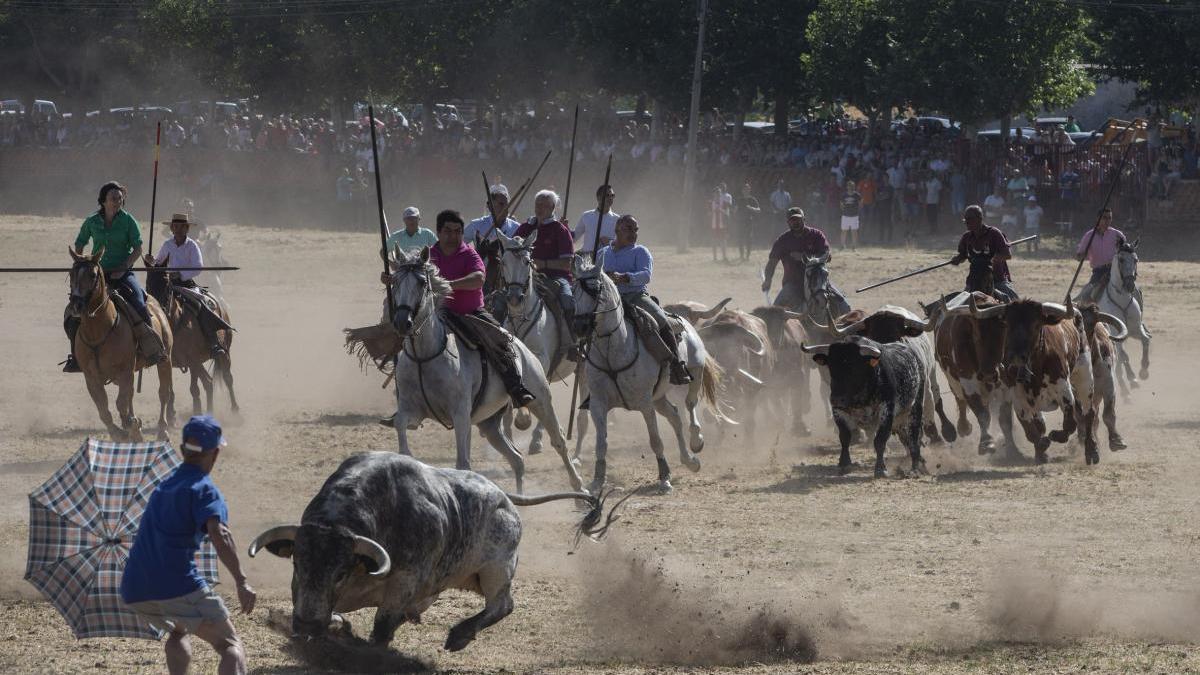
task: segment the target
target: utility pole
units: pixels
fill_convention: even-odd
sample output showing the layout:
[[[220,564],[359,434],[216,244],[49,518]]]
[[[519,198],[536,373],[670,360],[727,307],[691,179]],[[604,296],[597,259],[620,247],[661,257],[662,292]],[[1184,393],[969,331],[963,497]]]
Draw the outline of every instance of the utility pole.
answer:
[[[678,221],[677,252],[684,254],[688,249],[691,221],[691,215],[695,205],[695,189],[700,96],[702,80],[702,65],[708,0],[699,0],[698,15],[698,34],[694,62],[689,119],[688,136],[684,174],[684,202],[683,217]]]

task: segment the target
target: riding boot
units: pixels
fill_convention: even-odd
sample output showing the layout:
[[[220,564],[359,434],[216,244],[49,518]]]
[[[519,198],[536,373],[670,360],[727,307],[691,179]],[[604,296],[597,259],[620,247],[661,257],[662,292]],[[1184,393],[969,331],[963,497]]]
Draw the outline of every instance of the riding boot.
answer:
[[[679,355],[679,345],[677,337],[672,331],[670,327],[665,327],[660,329],[659,333],[663,340],[670,348],[673,355],[669,363],[670,379],[671,384],[676,385],[685,385],[691,383],[692,377],[686,365]]]
[[[135,323],[133,328],[138,350],[141,355],[149,365],[156,365],[166,358],[165,346],[160,336],[146,320]]]
[[[585,357],[584,349],[582,348],[580,337],[576,334],[575,319],[575,314],[573,308],[562,307],[563,318],[566,326],[568,347],[565,358],[570,361],[578,363],[583,361]]]
[[[510,364],[504,364],[508,367],[499,370],[500,377],[512,401],[514,408],[522,408],[535,400],[535,396],[530,392],[526,388],[523,384],[520,375],[515,368]]]
[[[210,353],[213,358],[217,358],[228,353],[217,335],[218,328],[214,326],[214,318],[218,320],[222,325],[226,325],[224,321],[206,309],[200,309],[198,312],[198,322],[202,333],[209,344],[210,348]]]
[[[63,364],[62,372],[69,373],[77,373],[82,372],[75,357],[73,350],[75,337],[82,321],[77,317],[69,316],[64,318],[64,328],[69,340],[71,346],[71,350]]]

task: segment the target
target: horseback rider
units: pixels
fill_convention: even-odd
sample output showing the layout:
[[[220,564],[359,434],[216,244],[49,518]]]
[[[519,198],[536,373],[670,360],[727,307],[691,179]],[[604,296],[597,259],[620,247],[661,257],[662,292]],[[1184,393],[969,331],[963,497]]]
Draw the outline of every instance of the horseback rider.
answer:
[[[559,203],[559,196],[551,190],[542,190],[536,194],[534,206],[535,216],[516,230],[513,236],[525,238],[536,230],[537,236],[530,256],[536,270],[544,274],[547,279],[557,290],[556,296],[568,329],[572,336],[570,341],[574,342],[574,321],[575,307],[571,284],[571,267],[574,251],[572,234],[566,225],[555,219],[554,212]],[[569,358],[577,361],[580,357],[577,349],[572,349]]]
[[[436,216],[437,244],[429,249],[429,259],[454,289],[443,305],[443,317],[458,330],[474,338],[486,359],[496,368],[515,407],[523,407],[534,400],[534,396],[523,386],[516,362],[516,354],[511,344],[514,338],[485,310],[483,296],[484,264],[478,253],[463,241],[464,222],[458,211],[444,210]],[[381,282],[389,284],[392,276],[385,271],[381,276]],[[466,320],[467,315],[475,321]]]
[[[610,245],[602,249],[604,272],[614,280],[623,304],[635,306],[644,310],[654,319],[663,340],[673,353],[673,357],[669,363],[671,383],[677,385],[689,384],[692,378],[679,353],[679,342],[666,313],[646,290],[652,275],[653,260],[649,249],[637,243],[638,233],[638,221],[631,215],[625,214],[618,219],[615,226],[615,238]]]
[[[226,351],[216,332],[231,327],[205,303],[204,290],[194,280],[200,274],[200,270],[183,270],[166,273],[169,283],[177,289],[176,295],[185,307],[193,311],[197,317],[199,326],[210,347],[210,352],[214,358],[224,355]],[[148,268],[169,263],[169,267],[203,267],[203,255],[199,245],[195,240],[188,237],[191,222],[187,214],[175,213],[171,220],[162,222],[170,227],[173,237],[164,241],[156,259],[146,254],[142,260]]]
[[[610,185],[601,185],[597,190],[595,195],[598,202],[603,196],[603,207],[605,212],[602,219],[599,218],[597,209],[593,209],[583,212],[572,233],[573,241],[581,241],[581,247],[578,252],[582,255],[592,253],[596,238],[596,226],[600,226],[599,245],[601,249],[614,240],[615,226],[619,216],[612,209],[615,199],[615,192]]]
[[[1007,262],[1012,256],[1010,246],[1003,232],[997,228],[983,223],[983,210],[977,205],[970,205],[964,210],[963,219],[966,229],[959,242],[957,255],[949,261],[956,266],[967,260],[971,261],[972,273],[968,274],[965,290],[969,292],[979,291],[992,295],[1002,301],[1009,302],[1020,299],[1013,285]],[[989,267],[991,274],[987,274]]]
[[[127,192],[125,187],[113,180],[100,187],[98,201],[100,208],[84,221],[74,244],[75,253],[81,254],[90,239],[94,251],[104,250],[99,265],[106,275],[109,288],[117,292],[122,301],[118,305],[125,305],[133,311],[125,312],[132,325],[138,349],[144,360],[151,365],[159,363],[166,357],[165,346],[153,326],[146,304],[146,294],[131,269],[142,257],[142,241],[139,226],[133,217],[123,209]],[[69,315],[69,307],[64,318],[64,327],[72,348],[63,368],[63,372],[82,372],[73,353],[75,337],[81,323],[80,318]]]
[[[1114,258],[1118,252],[1127,242],[1126,236],[1118,229],[1111,227],[1114,212],[1106,206],[1101,212],[1095,229],[1084,234],[1078,245],[1075,257],[1077,261],[1088,260],[1092,270],[1091,277],[1085,286],[1081,289],[1077,298],[1080,303],[1098,303],[1101,295],[1108,283]],[[1139,305],[1143,307],[1139,288],[1134,293]]]
[[[772,304],[803,311],[806,295],[806,260],[815,257],[822,266],[831,260],[831,249],[826,236],[822,230],[807,225],[804,210],[798,207],[792,207],[787,210],[788,230],[780,235],[773,244],[763,274],[762,292],[769,293],[776,266],[782,261],[784,273],[780,291]],[[850,311],[850,306],[841,293],[832,283],[827,283],[827,293],[832,309],[837,317]]]
[[[432,247],[438,242],[435,234],[427,228],[420,227],[420,210],[414,206],[408,206],[402,213],[402,220],[405,227],[390,234],[386,241],[385,255],[393,251],[398,246],[402,251],[419,250],[427,246]]]
[[[507,236],[512,236],[520,226],[518,222],[510,217],[508,213],[510,195],[506,186],[502,184],[496,184],[489,187],[488,212],[481,216],[469,222],[464,230],[463,237],[466,242],[473,245],[477,238],[486,241],[494,241],[497,237],[494,230],[498,230]],[[498,226],[493,229],[493,212]]]

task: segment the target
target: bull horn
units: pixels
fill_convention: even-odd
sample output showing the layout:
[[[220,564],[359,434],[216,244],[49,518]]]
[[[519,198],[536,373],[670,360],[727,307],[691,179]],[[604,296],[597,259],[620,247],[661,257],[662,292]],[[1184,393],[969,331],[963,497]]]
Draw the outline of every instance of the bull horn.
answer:
[[[248,555],[252,558],[261,550],[278,541],[292,541],[294,542],[298,528],[296,525],[285,525],[271,528],[258,535],[250,544],[248,548]]]
[[[368,538],[357,535],[353,535],[354,543],[354,553],[372,559],[376,564],[376,570],[368,574],[373,577],[382,577],[389,573],[391,566],[390,556],[382,546],[373,540]]]
[[[918,328],[924,332],[928,332],[934,330],[934,322],[926,320],[925,321],[906,317],[905,322],[907,328]]]
[[[839,328],[836,323],[831,307],[827,304],[826,311],[829,320],[830,328],[837,336],[842,337],[856,334],[861,331],[865,324],[865,319],[859,321],[844,328]]]
[[[764,356],[766,352],[766,347],[761,338],[755,333],[742,327],[743,334],[744,333],[753,339],[754,343],[757,344],[757,349],[752,349],[749,347],[744,345],[749,352],[754,355],[760,357]]]
[[[1000,315],[1006,309],[1006,305],[998,305],[980,310],[972,293],[968,300],[968,305],[971,316],[978,320],[996,317]]]
[[[712,308],[698,314],[698,320],[706,320],[711,319],[717,315],[732,299],[727,297],[719,302],[719,303]]]
[[[763,381],[759,378],[739,367],[736,372],[743,378],[752,384],[759,387],[764,386]]]
[[[881,357],[881,350],[876,346],[865,344],[858,344],[860,355],[876,359]]]
[[[804,320],[808,318],[805,314],[797,312],[790,310],[784,310],[784,314],[787,319]]]
[[[1119,318],[1111,314],[1103,312],[1097,312],[1097,321],[1108,324],[1119,332],[1111,335],[1110,339],[1116,341],[1124,340],[1128,335],[1128,330],[1126,324]]]
[[[809,346],[802,342],[800,346],[803,353],[810,354],[821,354],[828,355],[830,345],[826,344],[813,346]]]
[[[1064,319],[1073,313],[1073,307],[1069,306],[1070,301],[1068,299],[1068,306],[1066,306],[1055,303],[1045,302],[1041,303],[1042,313],[1046,318]]]

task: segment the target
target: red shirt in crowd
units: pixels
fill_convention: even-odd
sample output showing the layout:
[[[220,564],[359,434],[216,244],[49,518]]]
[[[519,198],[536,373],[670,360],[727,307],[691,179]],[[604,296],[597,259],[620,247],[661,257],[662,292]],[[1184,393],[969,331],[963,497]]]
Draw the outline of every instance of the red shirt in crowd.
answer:
[[[574,244],[571,231],[563,224],[555,219],[547,222],[535,225],[533,221],[522,224],[515,233],[515,237],[526,237],[536,229],[537,235],[532,252],[532,259],[540,260],[570,259],[574,254]],[[571,279],[571,273],[565,270],[545,269],[544,273],[549,277]]]
[[[436,245],[430,248],[430,259],[443,277],[449,280],[457,280],[476,271],[484,272],[484,262],[474,248],[464,243],[454,252],[448,255],[442,252],[440,245]],[[455,314],[470,314],[484,307],[484,297],[482,288],[472,289],[454,289],[444,304],[444,308]]]

